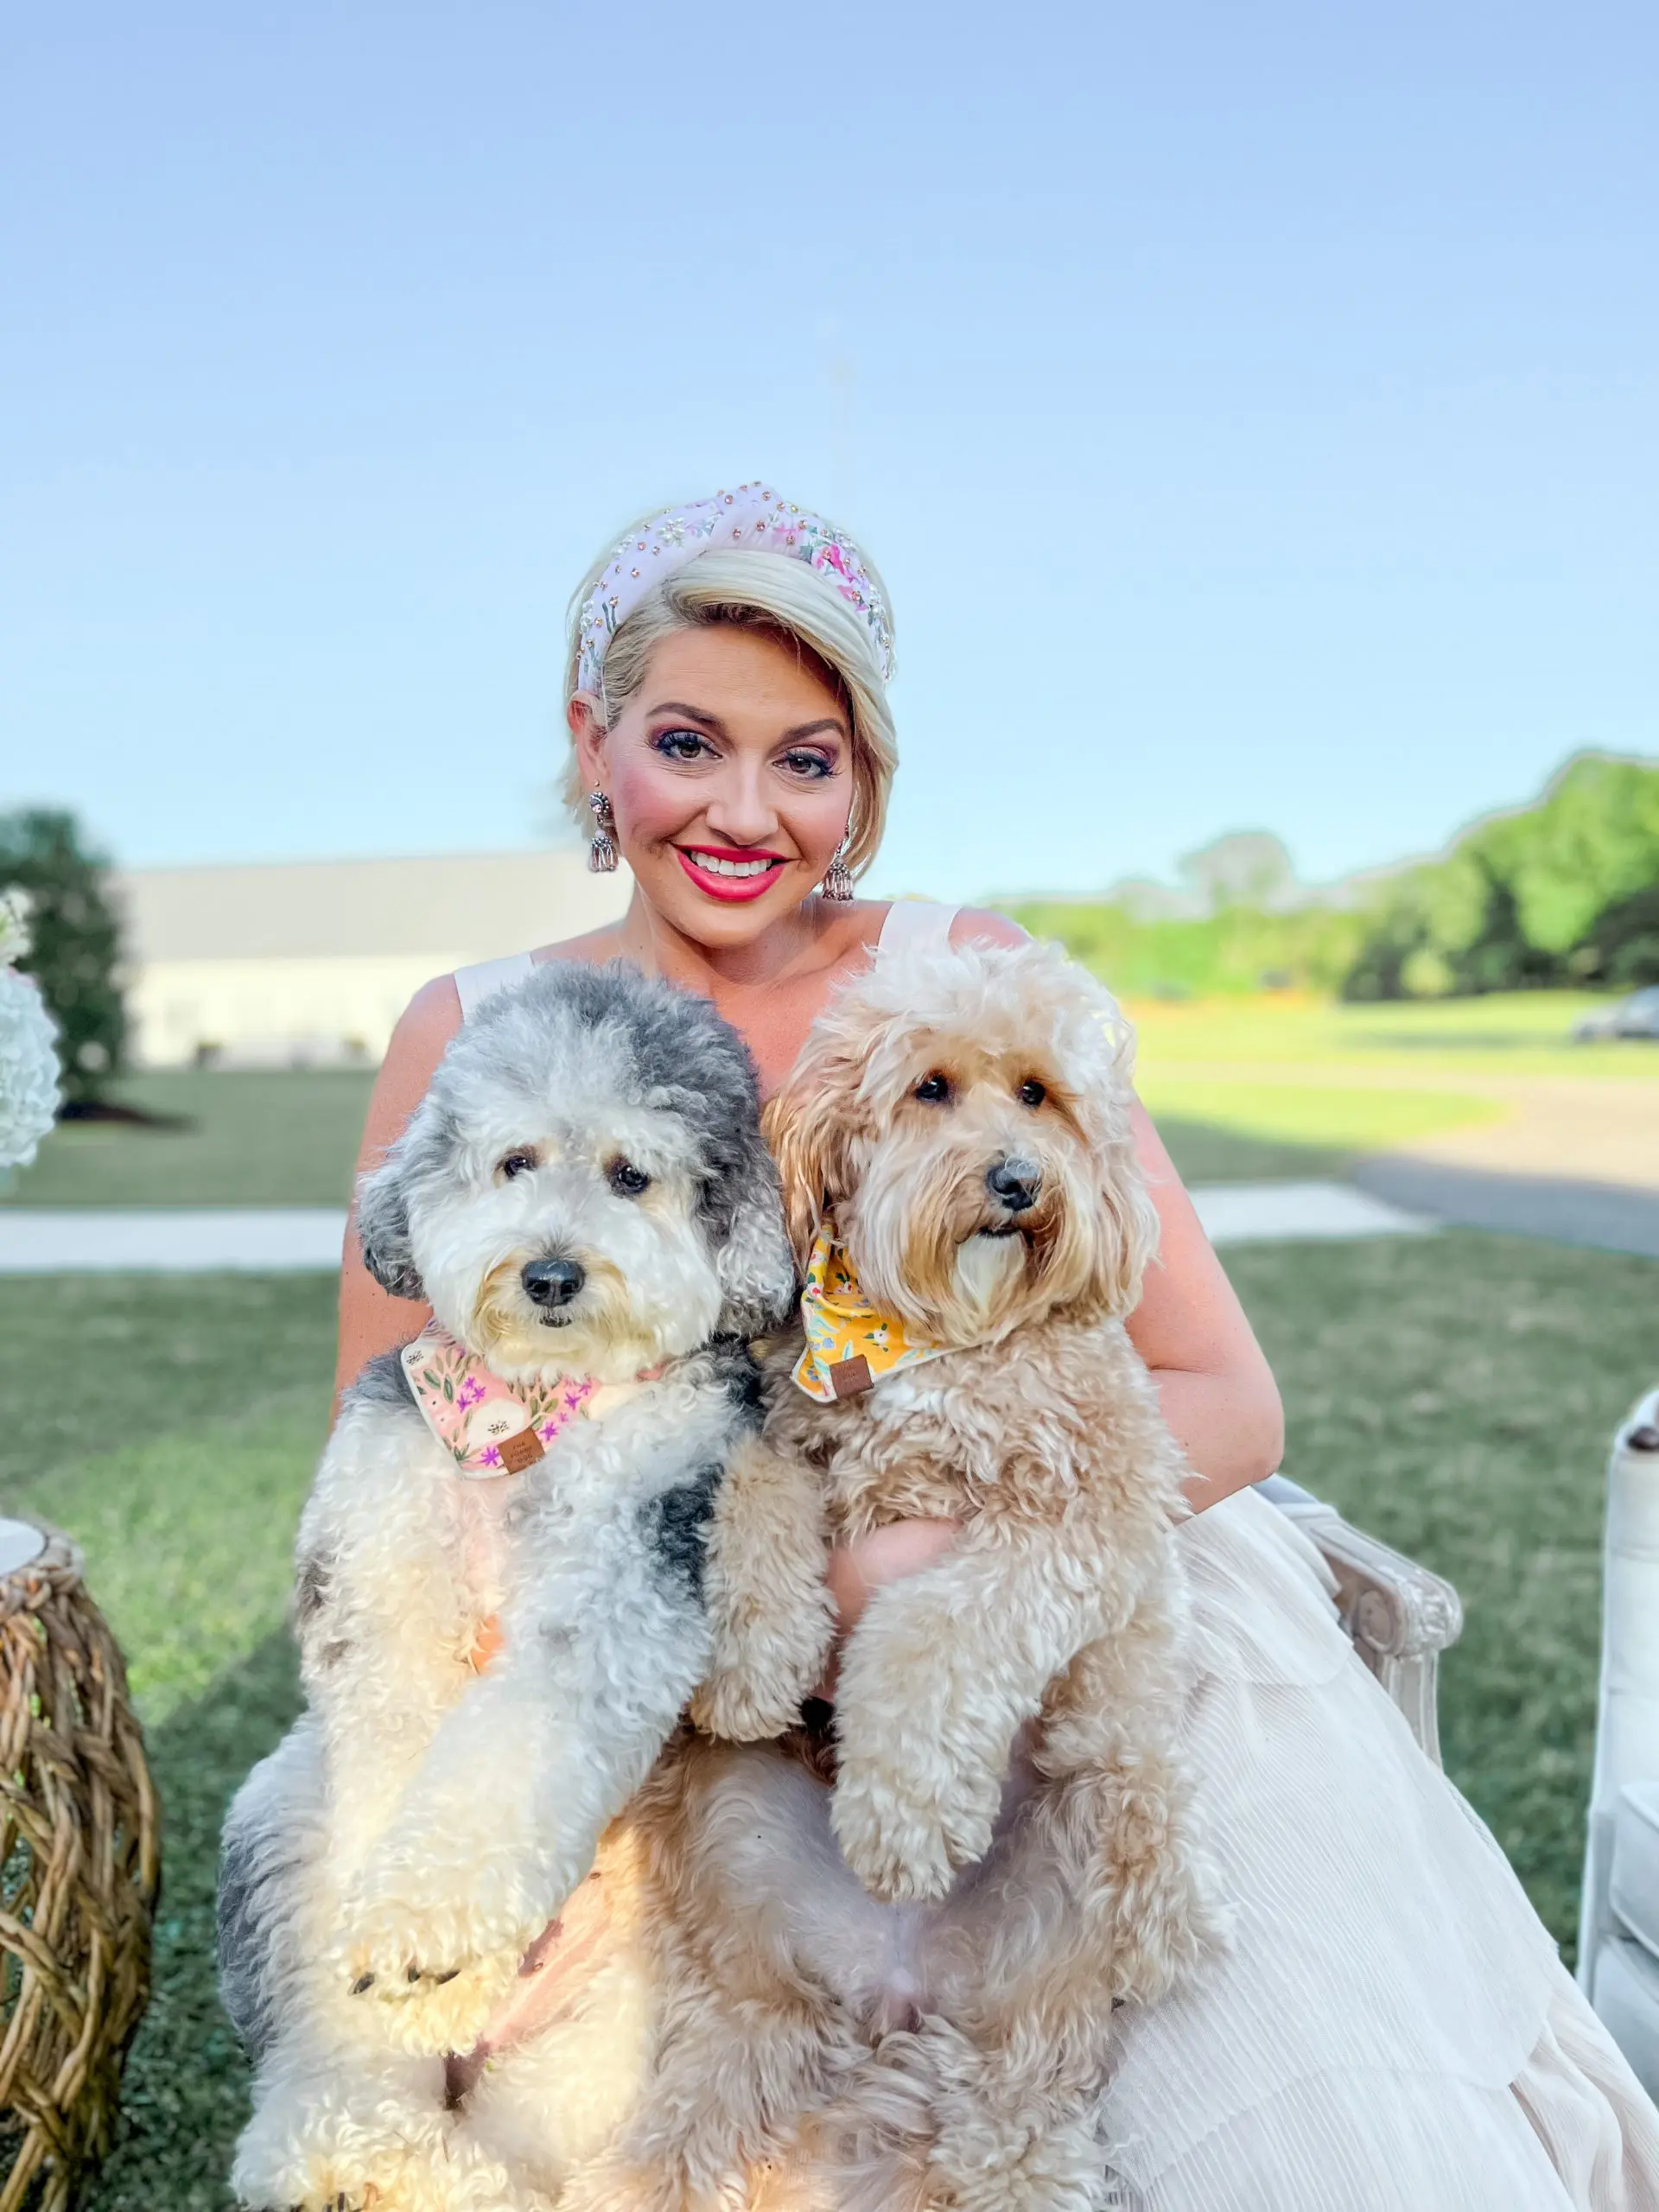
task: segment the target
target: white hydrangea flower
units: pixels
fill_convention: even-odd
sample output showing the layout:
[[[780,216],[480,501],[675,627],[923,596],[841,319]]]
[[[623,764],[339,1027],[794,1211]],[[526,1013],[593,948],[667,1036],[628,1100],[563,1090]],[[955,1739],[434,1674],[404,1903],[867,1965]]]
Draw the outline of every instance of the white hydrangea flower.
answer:
[[[41,1141],[53,1128],[60,1102],[59,1075],[54,1024],[33,980],[0,964],[0,1171],[32,1164]]]
[[[0,891],[0,967],[16,963],[30,950],[31,938],[28,925],[30,901],[28,893],[19,887]]]

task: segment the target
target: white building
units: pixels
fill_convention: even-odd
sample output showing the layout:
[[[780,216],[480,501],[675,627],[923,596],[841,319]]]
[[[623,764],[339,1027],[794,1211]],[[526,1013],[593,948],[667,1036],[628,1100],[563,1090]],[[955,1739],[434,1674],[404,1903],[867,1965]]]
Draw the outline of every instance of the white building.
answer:
[[[620,915],[630,893],[626,871],[599,877],[587,872],[585,852],[569,849],[531,852],[130,871],[115,880],[124,912],[132,1058],[135,1064],[315,1065],[378,1061],[397,1018],[421,982],[457,966],[577,935]]]

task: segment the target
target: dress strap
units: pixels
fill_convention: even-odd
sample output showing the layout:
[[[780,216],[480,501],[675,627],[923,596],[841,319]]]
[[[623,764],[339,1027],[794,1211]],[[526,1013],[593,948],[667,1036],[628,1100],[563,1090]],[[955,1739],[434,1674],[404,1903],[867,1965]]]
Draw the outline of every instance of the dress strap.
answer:
[[[483,1003],[500,989],[530,977],[535,965],[529,953],[518,953],[458,969],[453,977],[460,1001],[463,1022],[470,1020]]]
[[[878,949],[885,950],[898,947],[921,944],[944,946],[949,941],[950,929],[959,908],[926,900],[904,899],[893,901],[885,917],[878,940]]]

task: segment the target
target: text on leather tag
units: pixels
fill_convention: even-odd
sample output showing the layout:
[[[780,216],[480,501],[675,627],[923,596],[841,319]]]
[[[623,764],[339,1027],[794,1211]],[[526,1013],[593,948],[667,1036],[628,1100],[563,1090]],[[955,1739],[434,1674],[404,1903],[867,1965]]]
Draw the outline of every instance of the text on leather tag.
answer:
[[[544,1457],[544,1449],[533,1427],[519,1432],[503,1440],[497,1447],[503,1470],[513,1474],[522,1471]]]
[[[839,1400],[869,1390],[873,1386],[873,1378],[868,1361],[863,1356],[858,1355],[830,1364],[827,1370],[836,1398]]]

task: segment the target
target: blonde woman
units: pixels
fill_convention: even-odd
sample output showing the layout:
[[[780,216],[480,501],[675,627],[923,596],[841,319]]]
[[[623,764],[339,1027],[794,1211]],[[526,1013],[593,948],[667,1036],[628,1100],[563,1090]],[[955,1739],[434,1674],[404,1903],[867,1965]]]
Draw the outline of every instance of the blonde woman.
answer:
[[[1141,2212],[1630,2212],[1659,2206],[1659,2121],[1623,2061],[1569,1980],[1500,1853],[1350,1653],[1314,1554],[1251,1486],[1276,1465],[1283,1434],[1273,1377],[1149,1118],[1139,1114],[1139,1142],[1161,1223],[1161,1254],[1130,1328],[1191,1464],[1194,1518],[1182,1532],[1199,1608],[1205,1669],[1187,1718],[1192,1757],[1203,1764],[1237,1922],[1231,1955],[1164,2005],[1124,2012],[1106,2146],[1122,2204]],[[1010,942],[1020,933],[994,913],[858,900],[851,883],[878,849],[898,750],[886,696],[893,637],[880,578],[844,533],[755,484],[643,520],[603,555],[575,595],[566,689],[571,808],[593,831],[595,865],[630,864],[634,893],[619,924],[428,984],[400,1021],[372,1100],[361,1160],[373,1163],[423,1092],[443,1046],[477,1001],[534,961],[625,959],[705,995],[747,1037],[767,1091],[782,1081],[830,990],[899,931]],[[834,1562],[830,1582],[845,1625],[877,1585],[924,1568],[951,1543],[950,1524],[895,1525]],[[340,1377],[415,1335],[422,1316],[376,1287],[352,1248],[342,1275]]]

